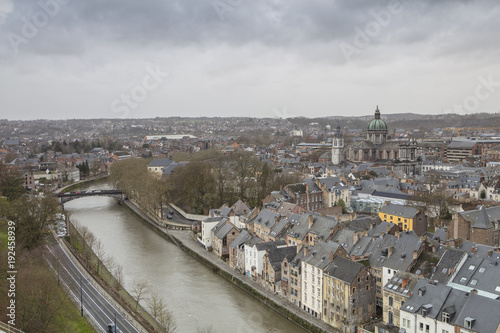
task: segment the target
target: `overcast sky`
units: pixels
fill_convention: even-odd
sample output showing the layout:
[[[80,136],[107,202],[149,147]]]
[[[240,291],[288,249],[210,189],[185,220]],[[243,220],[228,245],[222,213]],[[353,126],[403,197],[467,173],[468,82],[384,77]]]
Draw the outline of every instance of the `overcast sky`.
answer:
[[[500,2],[496,0],[420,0],[383,1],[367,0],[144,0],[0,0],[0,119],[126,118],[182,116],[324,117],[372,114],[377,104],[383,114],[407,112],[436,114],[453,112],[463,114],[500,111]]]

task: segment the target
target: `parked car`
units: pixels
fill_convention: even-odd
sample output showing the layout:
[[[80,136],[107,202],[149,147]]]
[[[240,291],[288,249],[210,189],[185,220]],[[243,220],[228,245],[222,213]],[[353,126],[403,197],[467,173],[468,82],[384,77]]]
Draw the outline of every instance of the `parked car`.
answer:
[[[173,218],[173,214],[169,213],[168,213],[166,217],[168,218],[166,219],[172,219]]]

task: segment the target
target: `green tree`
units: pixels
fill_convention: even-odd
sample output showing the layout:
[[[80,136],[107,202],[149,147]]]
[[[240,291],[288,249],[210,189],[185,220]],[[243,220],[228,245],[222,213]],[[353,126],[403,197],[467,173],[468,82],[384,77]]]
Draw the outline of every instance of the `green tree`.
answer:
[[[0,161],[0,195],[7,197],[8,200],[11,201],[21,196],[27,192],[22,185],[23,184],[23,180],[19,171],[15,168],[9,168],[4,164]]]
[[[486,197],[486,191],[484,190],[482,190],[480,194],[480,199],[484,200]]]

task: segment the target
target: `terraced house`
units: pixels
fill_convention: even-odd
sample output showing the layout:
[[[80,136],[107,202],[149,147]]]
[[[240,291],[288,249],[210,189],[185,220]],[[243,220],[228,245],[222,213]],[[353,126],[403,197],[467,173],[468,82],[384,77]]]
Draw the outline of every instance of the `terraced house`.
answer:
[[[379,214],[380,219],[383,221],[394,223],[398,225],[401,231],[413,231],[419,236],[421,236],[427,231],[428,223],[427,217],[424,212],[419,209],[412,207],[400,205],[392,204],[387,204],[380,209]]]

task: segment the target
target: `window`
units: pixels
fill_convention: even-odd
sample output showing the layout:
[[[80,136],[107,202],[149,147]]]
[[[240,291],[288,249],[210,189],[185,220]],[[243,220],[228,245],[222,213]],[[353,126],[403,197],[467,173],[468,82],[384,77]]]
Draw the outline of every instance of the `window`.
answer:
[[[366,285],[365,289],[368,291],[370,288],[370,286],[368,285]]]
[[[425,325],[425,332],[428,333],[429,333],[430,329],[429,325]]]
[[[389,297],[389,306],[391,306],[392,308],[393,304],[393,297]]]
[[[405,327],[406,327],[406,319],[403,318],[402,322],[402,326]]]
[[[442,321],[445,323],[449,323],[449,319],[450,319],[449,313],[445,312],[443,312],[442,315]]]
[[[391,269],[388,269],[388,274],[392,273],[391,272]]]
[[[356,288],[352,288],[352,293],[354,294],[356,292]]]

